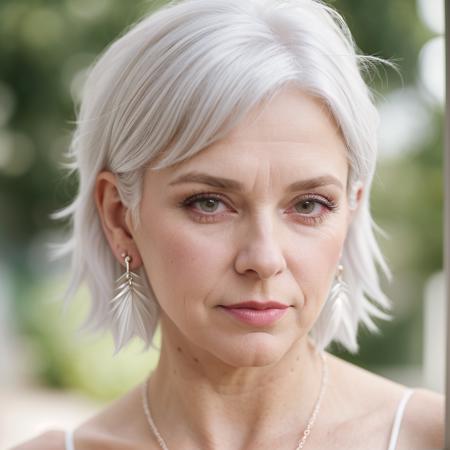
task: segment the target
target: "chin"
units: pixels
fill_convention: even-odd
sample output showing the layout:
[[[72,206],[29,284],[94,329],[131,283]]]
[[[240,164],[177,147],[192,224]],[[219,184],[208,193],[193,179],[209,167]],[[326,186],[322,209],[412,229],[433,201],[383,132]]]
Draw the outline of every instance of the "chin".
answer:
[[[266,333],[252,333],[233,345],[221,349],[221,355],[216,354],[222,361],[231,366],[238,367],[263,367],[275,364],[283,358],[292,346],[292,342],[287,342]]]

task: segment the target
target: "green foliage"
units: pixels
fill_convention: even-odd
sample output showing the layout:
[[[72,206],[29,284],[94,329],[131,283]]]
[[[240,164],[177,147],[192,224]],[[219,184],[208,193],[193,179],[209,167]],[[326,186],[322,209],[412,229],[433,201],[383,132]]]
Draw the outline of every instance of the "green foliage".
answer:
[[[144,352],[142,342],[134,341],[123,351],[113,356],[114,347],[110,334],[93,336],[75,333],[88,313],[88,296],[86,290],[81,290],[68,309],[63,314],[62,305],[57,296],[64,291],[67,279],[55,277],[49,277],[24,288],[22,294],[28,301],[22,303],[23,308],[21,312],[22,324],[30,352],[30,356],[37,375],[43,383],[55,387],[70,387],[78,389],[99,400],[107,400],[123,394],[143,380],[156,365],[158,356],[154,348]],[[159,329],[156,334],[155,345],[160,346]]]
[[[328,3],[334,6],[342,13],[354,36],[357,45],[363,53],[376,56],[390,60],[398,65],[403,79],[406,84],[413,82],[416,78],[417,59],[421,46],[430,38],[431,34],[420,21],[416,9],[416,2],[408,0],[337,0]],[[378,82],[381,89],[392,88],[400,83],[401,79],[394,73],[390,73],[388,87],[381,78]]]

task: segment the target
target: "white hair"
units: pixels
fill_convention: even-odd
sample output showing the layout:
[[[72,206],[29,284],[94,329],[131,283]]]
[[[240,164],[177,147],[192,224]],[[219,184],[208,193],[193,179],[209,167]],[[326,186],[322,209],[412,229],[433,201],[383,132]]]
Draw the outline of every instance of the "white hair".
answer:
[[[92,66],[88,75],[69,153],[79,178],[79,191],[72,204],[56,214],[57,218],[72,218],[72,236],[60,253],[70,253],[72,258],[72,277],[66,298],[66,305],[82,282],[86,282],[92,295],[92,307],[81,330],[112,330],[117,353],[134,335],[142,338],[147,347],[151,345],[158,320],[160,309],[143,269],[138,270],[144,279],[152,319],[143,330],[136,325],[119,336],[118,326],[112,319],[110,304],[116,279],[122,271],[121,265],[116,261],[104,235],[94,201],[96,175],[106,169],[117,175],[121,200],[132,211],[134,220],[138,220],[144,170],[159,160],[154,169],[166,167],[191,157],[225,136],[255,107],[269,100],[287,84],[293,84],[320,99],[329,109],[340,128],[348,149],[349,173],[348,196],[359,179],[365,186],[362,201],[349,228],[342,255],[343,277],[349,288],[349,303],[332,315],[328,299],[310,333],[320,350],[335,340],[352,353],[358,352],[357,333],[360,322],[372,332],[380,332],[372,318],[391,319],[386,312],[392,306],[380,287],[377,264],[390,280],[390,273],[374,235],[375,224],[370,213],[369,194],[376,163],[378,116],[371,93],[361,75],[380,59],[359,54],[347,25],[336,11],[317,0],[184,0],[170,3],[142,19],[108,47]]]

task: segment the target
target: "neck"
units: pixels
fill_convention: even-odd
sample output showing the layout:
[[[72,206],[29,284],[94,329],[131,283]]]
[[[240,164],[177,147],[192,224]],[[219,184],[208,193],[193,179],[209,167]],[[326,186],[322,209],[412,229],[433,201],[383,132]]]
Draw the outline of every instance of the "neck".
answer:
[[[163,325],[162,344],[159,363],[150,380],[149,387],[150,408],[157,427],[170,448],[196,448],[209,449],[230,448],[280,448],[280,438],[286,443],[286,448],[295,448],[302,435],[318,397],[322,379],[322,362],[311,342],[306,338],[299,339],[281,359],[271,364],[258,367],[234,367],[221,361],[185,340],[181,335],[166,333]]]

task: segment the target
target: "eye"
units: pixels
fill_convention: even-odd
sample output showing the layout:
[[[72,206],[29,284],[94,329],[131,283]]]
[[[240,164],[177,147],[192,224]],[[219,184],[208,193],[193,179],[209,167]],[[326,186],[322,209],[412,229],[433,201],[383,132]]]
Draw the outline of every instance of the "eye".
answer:
[[[301,199],[295,203],[292,209],[297,220],[308,225],[317,225],[323,222],[329,214],[333,212],[337,209],[337,205],[334,201],[322,196],[311,196]]]
[[[212,197],[204,197],[206,198],[201,198],[196,200],[191,203],[191,205],[198,205],[200,210],[207,213],[211,213],[216,212],[221,202],[217,199]]]
[[[181,206],[190,210],[193,212],[201,214],[210,215],[219,214],[226,211],[228,208],[224,201],[217,195],[204,193],[198,193],[190,196],[182,201]]]
[[[315,200],[303,200],[295,204],[295,208],[296,212],[298,212],[302,214],[311,214],[316,208],[316,206],[324,206]]]
[[[212,223],[221,220],[234,211],[229,205],[228,201],[223,199],[221,195],[213,193],[203,192],[192,194],[180,202],[179,206],[189,211],[195,220],[202,223]],[[331,200],[322,196],[314,195],[313,197],[310,193],[309,197],[298,199],[290,209],[290,214],[294,215],[295,219],[309,225],[319,224],[326,218],[328,214],[336,209],[337,205]]]

